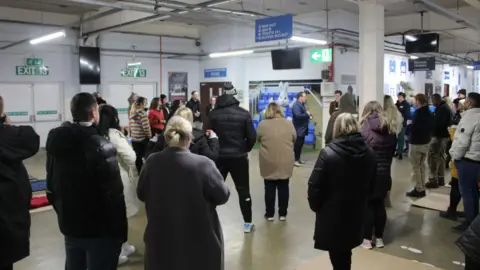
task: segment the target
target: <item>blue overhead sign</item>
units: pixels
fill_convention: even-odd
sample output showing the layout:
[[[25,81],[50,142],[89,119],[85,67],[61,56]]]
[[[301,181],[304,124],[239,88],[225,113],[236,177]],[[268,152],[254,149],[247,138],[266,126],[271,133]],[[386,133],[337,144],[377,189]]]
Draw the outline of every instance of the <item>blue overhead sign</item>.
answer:
[[[227,69],[225,68],[218,68],[214,69],[205,69],[204,72],[204,78],[214,78],[227,77]]]
[[[255,42],[264,42],[269,41],[289,39],[292,37],[293,29],[293,14],[287,14],[280,16],[274,17],[270,17],[256,20],[255,25]]]
[[[480,70],[480,61],[475,61],[473,64],[474,70]]]

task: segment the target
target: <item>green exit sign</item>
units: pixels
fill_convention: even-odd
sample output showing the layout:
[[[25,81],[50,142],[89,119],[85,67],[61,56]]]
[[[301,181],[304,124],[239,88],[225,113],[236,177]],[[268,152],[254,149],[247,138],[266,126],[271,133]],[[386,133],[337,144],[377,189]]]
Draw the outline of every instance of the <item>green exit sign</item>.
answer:
[[[128,68],[126,69],[122,69],[121,72],[121,77],[147,77],[147,70],[145,69],[132,68]]]
[[[26,61],[26,66],[38,66],[42,65],[42,59],[31,58],[27,58]]]
[[[332,60],[332,49],[330,48],[326,48],[328,49],[312,49],[310,52],[310,59],[311,63],[318,63],[331,62]]]

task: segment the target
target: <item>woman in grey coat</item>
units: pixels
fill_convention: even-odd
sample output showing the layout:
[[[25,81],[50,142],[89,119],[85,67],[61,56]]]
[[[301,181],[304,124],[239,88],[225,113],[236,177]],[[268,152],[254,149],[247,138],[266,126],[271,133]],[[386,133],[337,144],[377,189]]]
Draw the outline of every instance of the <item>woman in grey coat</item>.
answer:
[[[139,199],[145,202],[148,222],[144,238],[146,246],[145,263],[145,270],[167,269],[172,270],[220,270],[224,269],[223,250],[223,234],[215,207],[224,204],[228,201],[230,193],[214,163],[206,157],[190,153],[189,148],[192,137],[192,125],[185,119],[175,115],[168,123],[164,133],[165,139],[169,147],[161,152],[153,154],[148,158],[141,172],[137,191]]]

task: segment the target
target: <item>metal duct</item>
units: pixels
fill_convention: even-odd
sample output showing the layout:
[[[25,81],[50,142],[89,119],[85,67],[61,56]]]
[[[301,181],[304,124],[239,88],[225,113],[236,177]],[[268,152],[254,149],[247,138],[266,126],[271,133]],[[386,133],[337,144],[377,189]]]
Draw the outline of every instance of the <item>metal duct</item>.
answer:
[[[430,0],[415,0],[414,3],[422,4],[424,6],[430,11],[431,11],[447,18],[455,21],[456,23],[465,25],[476,30],[480,30],[480,25],[466,20],[457,14],[454,13],[444,8]]]

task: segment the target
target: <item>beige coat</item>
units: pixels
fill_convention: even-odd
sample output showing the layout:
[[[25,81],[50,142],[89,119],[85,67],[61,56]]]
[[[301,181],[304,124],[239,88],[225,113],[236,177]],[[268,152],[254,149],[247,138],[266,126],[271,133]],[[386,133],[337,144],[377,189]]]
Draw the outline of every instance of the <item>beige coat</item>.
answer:
[[[281,117],[270,119],[266,119],[261,121],[257,129],[257,137],[260,144],[260,153],[259,158],[260,172],[262,177],[267,180],[284,180],[288,179],[292,176],[294,164],[294,143],[296,139],[296,131],[291,121]]]

